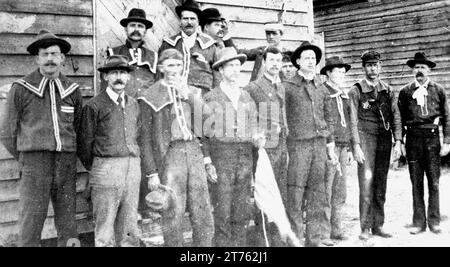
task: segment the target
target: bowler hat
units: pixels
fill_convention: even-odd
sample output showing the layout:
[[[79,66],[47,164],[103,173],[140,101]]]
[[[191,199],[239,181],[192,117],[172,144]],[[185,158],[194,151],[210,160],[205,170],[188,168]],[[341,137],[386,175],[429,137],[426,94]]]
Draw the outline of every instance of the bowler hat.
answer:
[[[247,56],[244,54],[238,54],[235,48],[231,47],[226,47],[221,50],[219,54],[219,60],[214,63],[212,67],[214,68],[212,69],[218,70],[218,68],[228,62],[236,59],[240,60],[241,64],[242,64],[247,60]]]
[[[143,23],[146,27],[148,29],[152,27],[153,25],[154,24],[150,21],[146,19],[146,12],[142,9],[134,8],[132,9],[131,9],[128,15],[128,17],[121,20],[120,23],[123,27],[127,27],[128,23],[131,22],[138,22]]]
[[[345,67],[347,73],[351,68],[352,67],[348,64],[344,63],[343,59],[341,57],[337,56],[332,56],[334,57],[327,58],[326,61],[325,66],[321,69],[320,74],[325,75],[327,75],[327,70],[331,70],[336,67],[339,68]]]
[[[147,206],[156,211],[166,211],[173,210],[175,206],[176,202],[176,196],[174,192],[170,187],[160,184],[157,189],[150,192],[145,198]]]
[[[123,55],[110,55],[106,60],[104,65],[98,69],[99,72],[106,73],[112,70],[124,70],[128,72],[130,72],[134,70],[134,68],[130,66],[129,67],[128,61],[128,57],[127,57]]]
[[[427,58],[424,52],[417,52],[414,57],[415,58],[407,61],[407,65],[412,68],[414,68],[416,64],[425,64],[432,68],[436,67],[436,63],[429,60]]]
[[[62,54],[66,54],[70,51],[71,47],[71,46],[67,41],[63,39],[58,37],[49,31],[45,29],[42,29],[38,34],[36,40],[27,47],[27,51],[31,54],[33,55],[37,55],[39,51],[40,48],[47,48],[53,45],[57,45],[60,47]]]
[[[368,63],[376,63],[380,61],[381,57],[380,53],[374,50],[367,50],[369,51],[365,51],[361,56],[362,62],[363,64]]]
[[[307,41],[305,41],[295,50],[291,58],[291,61],[293,65],[297,68],[301,68],[300,67],[296,62],[298,58],[300,58],[301,53],[306,50],[312,50],[315,52],[316,56],[316,65],[319,64],[320,61],[322,56],[322,52],[320,48],[318,46],[314,45]]]
[[[182,11],[189,11],[193,12],[197,14],[199,20],[201,20],[202,16],[202,12],[198,3],[194,0],[187,0],[181,5],[176,7],[175,10],[177,15],[181,18],[181,15]]]
[[[207,8],[202,11],[202,17],[200,21],[200,25],[202,26],[214,21],[221,21],[225,20],[222,16],[219,10],[215,8]]]

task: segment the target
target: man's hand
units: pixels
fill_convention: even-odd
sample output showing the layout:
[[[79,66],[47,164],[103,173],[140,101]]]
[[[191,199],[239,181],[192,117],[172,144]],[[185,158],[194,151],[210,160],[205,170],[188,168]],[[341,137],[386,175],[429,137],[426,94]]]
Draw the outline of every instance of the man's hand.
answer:
[[[327,144],[327,155],[329,159],[330,160],[332,165],[336,166],[340,163],[339,162],[338,158],[335,152],[335,144],[334,142],[332,143]]]
[[[205,168],[207,175],[207,177],[208,181],[214,184],[217,183],[217,175],[216,170],[213,164],[209,163],[207,164],[205,164]]]
[[[449,154],[450,152],[450,144],[447,144],[445,142],[442,146],[440,153],[440,156],[443,157]]]
[[[361,144],[358,144],[354,146],[354,152],[353,150],[354,155],[353,155],[356,161],[361,164],[364,163],[365,159],[365,157],[360,145]]]
[[[252,137],[254,146],[258,148],[258,149],[263,148],[264,148],[265,145],[267,140],[266,141],[266,137],[264,133],[259,133],[257,134],[256,134]]]
[[[395,144],[394,149],[393,161],[395,161],[399,160],[402,154],[402,145],[401,141],[397,140]]]
[[[157,173],[149,176],[148,185],[148,189],[151,191],[157,190],[160,184],[160,181],[159,176]]]

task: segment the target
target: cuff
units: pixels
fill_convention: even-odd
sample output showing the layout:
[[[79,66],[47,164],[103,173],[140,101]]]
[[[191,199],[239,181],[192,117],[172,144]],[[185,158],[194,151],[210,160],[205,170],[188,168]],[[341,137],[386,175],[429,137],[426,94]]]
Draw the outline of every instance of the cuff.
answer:
[[[443,143],[448,144],[450,144],[450,136],[446,137],[445,136]]]
[[[334,148],[335,146],[335,142],[334,141],[332,142],[327,143],[327,145],[326,145],[328,149]]]
[[[227,41],[228,40],[232,38],[230,37],[232,37],[230,33],[229,33],[222,38],[223,41]]]
[[[212,161],[210,157],[204,157],[204,163],[205,165],[210,164],[212,164]]]
[[[158,173],[153,173],[145,176],[148,178],[152,178],[156,176],[160,176],[159,175]]]

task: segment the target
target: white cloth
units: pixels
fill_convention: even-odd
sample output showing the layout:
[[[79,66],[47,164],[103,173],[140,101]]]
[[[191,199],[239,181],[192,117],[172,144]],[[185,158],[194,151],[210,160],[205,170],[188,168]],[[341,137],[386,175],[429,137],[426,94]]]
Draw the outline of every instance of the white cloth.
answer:
[[[412,98],[416,100],[418,105],[423,109],[425,107],[428,94],[427,88],[430,80],[429,79],[422,85],[417,81],[415,81],[417,89],[414,91]]]
[[[239,87],[233,88],[229,86],[224,82],[223,81],[220,83],[220,87],[225,94],[230,100],[232,104],[234,109],[237,111],[238,109],[239,100],[242,92],[241,93],[241,89]]]
[[[254,192],[256,204],[261,211],[265,213],[270,223],[273,222],[277,225],[281,237],[288,237],[295,246],[300,246],[300,242],[291,228],[281,196],[273,171],[270,160],[264,148],[260,148],[258,152],[258,160],[255,175],[255,192]]]
[[[304,71],[298,70],[298,74],[304,78],[304,79],[309,80],[314,80],[315,75],[316,74],[312,73],[308,75],[303,72]]]
[[[342,98],[348,98],[344,92],[340,89],[333,86],[331,83],[327,82],[328,85],[338,92],[330,96],[332,98],[336,98],[336,99],[338,110],[340,117],[340,122],[342,127],[347,127],[346,121],[344,113],[343,104]]]
[[[107,87],[106,91],[111,100],[117,105],[119,105],[118,98],[119,98],[119,94],[118,94],[115,92],[109,87]],[[125,107],[125,95],[123,91],[120,95],[121,99],[122,97],[122,100],[121,104],[124,109]]]
[[[181,32],[181,37],[182,35],[183,42],[187,49],[190,50],[195,44],[195,43],[197,36],[197,32],[195,32],[190,36],[187,35],[183,32]]]

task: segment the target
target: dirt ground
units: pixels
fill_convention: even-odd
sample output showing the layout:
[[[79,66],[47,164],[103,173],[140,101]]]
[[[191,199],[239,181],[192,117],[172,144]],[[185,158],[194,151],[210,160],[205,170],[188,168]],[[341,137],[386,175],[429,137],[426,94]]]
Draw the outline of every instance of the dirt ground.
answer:
[[[339,247],[373,247],[450,247],[450,222],[447,217],[450,216],[450,168],[443,168],[440,181],[440,203],[442,222],[441,221],[442,234],[437,235],[428,231],[422,234],[416,236],[409,234],[409,230],[405,226],[412,222],[412,190],[407,167],[404,167],[398,170],[390,170],[388,177],[385,210],[385,224],[384,228],[394,236],[389,239],[385,239],[377,237],[373,237],[364,242],[357,239],[360,233],[359,220],[359,195],[358,182],[356,172],[356,163],[353,163],[347,183],[348,192],[345,210],[344,227],[349,239],[346,241],[335,243]],[[427,204],[427,192],[425,192],[425,200]],[[425,190],[428,190],[425,185]]]

